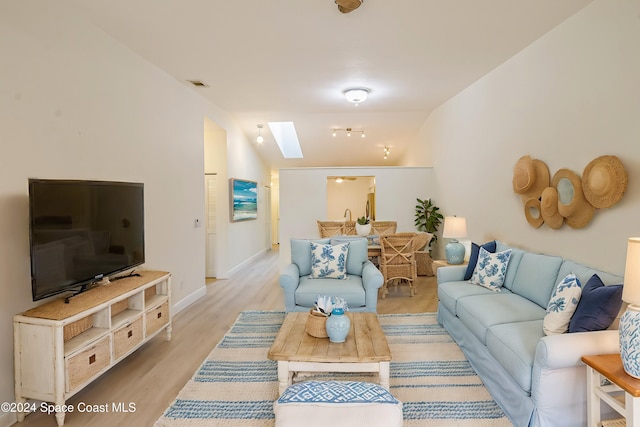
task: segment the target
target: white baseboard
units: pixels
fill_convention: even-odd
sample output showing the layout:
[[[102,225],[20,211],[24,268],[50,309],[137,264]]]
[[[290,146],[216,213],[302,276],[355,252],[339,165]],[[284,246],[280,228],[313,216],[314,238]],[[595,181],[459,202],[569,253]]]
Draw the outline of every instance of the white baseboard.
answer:
[[[227,278],[246,267],[257,258],[265,253],[266,253],[266,249],[265,249],[260,250],[260,251],[244,261],[237,265],[227,272],[226,276]]]
[[[12,425],[17,422],[17,417],[15,413],[8,412],[6,413],[0,414],[0,426],[5,427],[9,427]]]
[[[188,295],[177,303],[173,304],[172,309],[172,316],[177,314],[198,300],[206,295],[206,286],[202,286],[192,293]]]

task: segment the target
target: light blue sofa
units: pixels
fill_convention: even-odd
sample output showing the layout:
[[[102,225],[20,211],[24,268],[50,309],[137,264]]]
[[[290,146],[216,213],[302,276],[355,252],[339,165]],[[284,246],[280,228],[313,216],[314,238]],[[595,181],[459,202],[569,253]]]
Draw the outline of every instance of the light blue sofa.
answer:
[[[291,239],[291,263],[285,268],[280,277],[279,282],[284,292],[285,308],[286,312],[299,311],[307,311],[314,305],[317,295],[324,295],[344,298],[350,311],[358,312],[363,311],[376,312],[378,295],[378,289],[383,285],[383,277],[379,270],[368,260],[368,243],[366,238],[354,236],[340,236],[323,239]],[[311,252],[310,241],[326,244],[335,244],[350,241],[346,264],[347,280],[310,278],[311,268]]]
[[[498,293],[463,280],[467,266],[442,267],[437,270],[438,290],[438,321],[445,327],[461,348],[495,400],[517,427],[536,426],[584,427],[587,423],[587,400],[586,369],[580,358],[584,355],[619,352],[619,340],[616,321],[610,330],[544,336],[543,320],[548,302],[556,284],[569,273],[574,273],[584,285],[593,274],[598,274],[605,285],[622,283],[622,277],[600,271],[554,256],[533,253],[511,247],[513,251],[508,265],[504,286]],[[496,242],[496,253],[511,248],[502,242]]]

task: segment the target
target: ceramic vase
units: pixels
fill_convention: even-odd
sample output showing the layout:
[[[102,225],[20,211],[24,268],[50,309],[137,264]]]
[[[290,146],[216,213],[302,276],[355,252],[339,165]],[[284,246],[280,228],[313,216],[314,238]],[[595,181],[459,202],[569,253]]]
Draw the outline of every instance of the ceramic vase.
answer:
[[[327,319],[326,322],[326,330],[330,341],[336,343],[341,343],[345,341],[351,326],[350,318],[344,314],[344,310],[340,308],[335,308]]]
[[[640,379],[640,311],[640,307],[629,305],[620,319],[619,328],[620,350],[620,354],[625,372],[631,376]]]

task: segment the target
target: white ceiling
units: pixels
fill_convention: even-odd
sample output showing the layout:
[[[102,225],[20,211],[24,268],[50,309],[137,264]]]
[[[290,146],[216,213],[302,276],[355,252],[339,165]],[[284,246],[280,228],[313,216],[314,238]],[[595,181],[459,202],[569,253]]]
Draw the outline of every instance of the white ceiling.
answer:
[[[257,149],[271,168],[309,166],[370,166],[395,165],[432,110],[483,76],[592,1],[584,0],[367,0],[352,13],[341,14],[332,0],[64,0],[87,19],[155,65],[191,87],[187,80],[202,80],[209,88],[192,88],[235,117],[248,138],[255,142],[258,123],[263,124],[264,144]],[[267,121],[294,121],[305,159],[283,159],[266,125]],[[356,107],[345,100],[341,92],[354,85],[371,88],[370,99]],[[365,129],[367,138],[341,133],[333,139],[332,128]],[[388,161],[383,159],[383,146],[392,147]]]

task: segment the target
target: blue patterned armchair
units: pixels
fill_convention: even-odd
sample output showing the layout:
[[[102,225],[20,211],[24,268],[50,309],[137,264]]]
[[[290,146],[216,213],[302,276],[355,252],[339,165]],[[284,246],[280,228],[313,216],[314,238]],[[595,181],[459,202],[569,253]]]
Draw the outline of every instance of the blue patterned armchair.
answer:
[[[378,289],[383,285],[383,276],[368,258],[367,238],[352,236],[337,236],[332,238],[318,239],[291,239],[291,262],[281,274],[279,282],[284,291],[285,305],[286,311],[307,311],[314,306],[317,295],[324,295],[343,298],[347,303],[350,311],[365,311],[376,312],[378,295]],[[348,242],[348,249],[344,251],[344,246],[339,246]],[[343,269],[346,277],[341,279]]]

